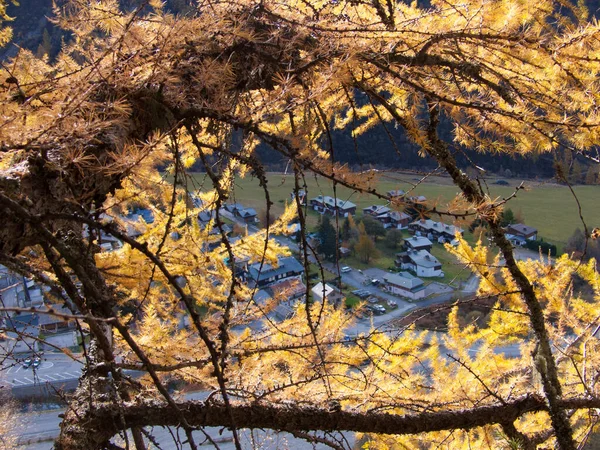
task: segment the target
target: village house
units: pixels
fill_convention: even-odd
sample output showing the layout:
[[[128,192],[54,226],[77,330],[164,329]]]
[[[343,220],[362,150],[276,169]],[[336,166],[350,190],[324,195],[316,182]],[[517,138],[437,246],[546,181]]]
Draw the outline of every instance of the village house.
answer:
[[[407,214],[403,212],[393,211],[388,214],[390,218],[391,227],[399,229],[406,229],[410,223],[411,217]]]
[[[257,214],[255,210],[252,208],[244,208],[240,209],[236,209],[234,213],[235,216],[241,219],[247,224],[253,224],[257,222],[258,222]]]
[[[433,243],[427,238],[422,236],[418,236],[414,235],[414,236],[404,240],[403,246],[405,251],[416,250],[416,251],[421,250],[432,251]]]
[[[208,225],[212,222],[212,227],[209,231],[209,235],[212,236],[221,235],[222,232],[226,235],[231,234],[233,230],[232,226],[226,223],[222,223],[221,227],[218,226],[216,222],[216,217],[215,208],[210,210],[205,210],[198,213],[198,222],[200,229],[205,230]],[[207,242],[206,249],[213,249],[220,245],[220,241],[215,241],[213,242]]]
[[[61,305],[53,305],[47,304],[41,287],[33,281],[13,273],[4,266],[0,266],[0,299],[3,306],[7,308],[23,308],[28,310],[27,312],[5,311],[0,314],[0,327],[4,328],[11,338],[20,336],[21,340],[16,346],[14,351],[27,351],[40,348],[38,338],[48,339],[48,335],[55,335],[59,333],[72,333],[76,325],[75,320],[67,317],[60,317],[48,313],[53,312],[65,315],[73,315],[72,311]]]
[[[451,242],[455,239],[456,234],[463,235],[463,229],[452,225],[445,224],[441,222],[437,222],[430,219],[420,219],[415,221],[409,225],[409,229],[412,233],[424,236],[431,240],[435,240],[440,243]]]
[[[350,256],[352,252],[351,249],[343,246],[340,246],[339,249],[339,254],[340,258],[344,258]]]
[[[40,331],[46,334],[56,334],[62,332],[67,332],[72,330],[76,327],[76,323],[75,319],[48,314],[39,314],[39,323]],[[73,314],[73,312],[63,305],[57,304],[49,304],[51,305],[46,305],[40,310],[45,311],[51,310],[54,312],[68,316]]]
[[[304,189],[300,189],[302,190],[297,191],[297,197],[300,205],[306,205],[306,192]],[[296,191],[291,191],[290,196],[291,200],[295,202],[296,196]]]
[[[409,251],[401,252],[396,255],[396,266],[403,270],[410,270],[420,277],[443,277],[444,275],[441,263],[432,255],[426,250],[411,250]]]
[[[388,207],[380,205],[373,205],[363,209],[363,214],[372,216],[382,224],[386,228],[395,228],[402,229],[407,227],[410,221],[410,216],[402,212],[393,211]]]
[[[302,275],[304,272],[304,268],[302,264],[293,257],[279,258],[277,267],[267,263],[262,264],[258,263],[250,265],[248,275],[251,287],[255,287],[264,288],[282,280],[294,278],[301,281]]]
[[[215,212],[214,209],[210,209],[212,210],[204,210],[199,212],[198,215],[198,220],[201,226],[204,225],[204,226],[212,220],[213,220],[215,216]]]
[[[297,277],[291,277],[275,283],[266,288],[267,292],[271,293],[273,298],[280,303],[286,303],[290,305],[290,301],[299,298],[306,294],[306,285]]]
[[[393,190],[389,191],[386,193],[388,197],[393,198],[402,197],[405,195],[405,191],[403,190],[397,189],[399,190]]]
[[[384,214],[391,212],[391,208],[381,205],[372,205],[366,208],[363,208],[363,214],[366,215],[370,215],[373,217],[377,217]]]
[[[0,266],[0,299],[4,308],[37,308],[43,305],[44,300],[42,290],[33,281],[13,273],[3,266]]]
[[[234,214],[237,210],[244,209],[244,207],[242,204],[236,203],[227,203],[224,207],[226,211],[231,213]]]
[[[356,213],[356,205],[349,201],[345,201],[328,196],[323,196],[319,195],[319,196],[310,200],[310,205],[313,209],[321,214],[337,215],[343,217],[347,217]]]
[[[154,223],[154,215],[150,209],[140,208],[125,216],[121,216],[120,219],[124,224],[127,236],[134,238],[141,236],[147,229],[147,225]]]
[[[369,215],[382,224],[384,228],[388,228],[392,227],[391,219],[390,215],[391,209],[385,206],[379,205],[373,205],[363,209],[363,215]]]
[[[537,236],[538,230],[532,227],[522,224],[511,224],[506,227],[506,237],[513,243],[521,246],[525,245],[526,241],[531,240],[537,240]]]
[[[296,298],[306,293],[306,286],[301,282],[297,280],[291,280],[295,283],[289,284],[285,281],[265,289],[259,290],[254,294],[253,299],[254,303],[266,314],[267,319],[274,322],[280,322],[293,316],[294,312],[294,307],[297,302]],[[263,318],[261,318],[241,327],[240,332],[248,326],[255,329],[262,327]]]
[[[390,293],[414,300],[420,299],[425,297],[425,286],[423,280],[407,272],[401,272],[396,274],[386,274],[383,279],[385,289]]]
[[[330,303],[334,305],[339,305],[346,298],[339,290],[332,286],[326,283],[318,282],[311,290],[313,296],[316,300],[321,301],[325,298]]]

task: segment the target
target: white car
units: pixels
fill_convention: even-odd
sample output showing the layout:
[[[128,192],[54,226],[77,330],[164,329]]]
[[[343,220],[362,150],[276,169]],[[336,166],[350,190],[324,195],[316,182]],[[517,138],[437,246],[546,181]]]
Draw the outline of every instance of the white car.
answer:
[[[352,271],[353,270],[349,267],[347,266],[343,266],[345,267],[342,267],[340,271],[343,273],[347,273]]]

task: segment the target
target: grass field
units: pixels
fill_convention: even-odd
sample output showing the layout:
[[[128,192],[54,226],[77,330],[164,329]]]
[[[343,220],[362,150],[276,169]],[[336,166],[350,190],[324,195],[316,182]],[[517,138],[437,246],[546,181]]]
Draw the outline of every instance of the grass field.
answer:
[[[542,183],[534,181],[525,181],[526,191],[519,191],[516,197],[509,202],[508,206],[515,212],[520,209],[523,214],[526,224],[538,229],[540,237],[557,245],[561,249],[576,228],[583,228],[579,217],[577,204],[568,188],[551,183]],[[413,191],[415,195],[425,195],[431,204],[438,203],[442,205],[453,199],[459,191],[448,177],[435,176],[418,185]],[[232,199],[260,212],[265,209],[265,199],[263,190],[256,179],[248,177],[237,180]],[[600,225],[600,186],[576,186],[574,190],[581,204],[584,219],[590,228]],[[274,203],[272,210],[275,215],[282,212],[286,201],[290,201],[290,197],[294,184],[293,176],[271,173],[268,177],[268,185],[271,199]],[[409,190],[419,181],[418,174],[382,173],[376,189],[384,195],[387,190],[398,189]],[[337,196],[343,200],[349,200],[356,204],[358,215],[362,214],[361,209],[372,204],[383,204],[372,195],[360,194],[345,187],[337,186]],[[333,195],[333,190],[329,180],[314,176],[306,178],[309,199],[319,195]],[[491,197],[503,198],[509,196],[521,180],[509,179],[509,186],[489,185]],[[193,183],[198,189],[209,189],[211,185],[204,174],[194,174]],[[318,214],[310,210],[307,221],[310,229],[317,223]]]

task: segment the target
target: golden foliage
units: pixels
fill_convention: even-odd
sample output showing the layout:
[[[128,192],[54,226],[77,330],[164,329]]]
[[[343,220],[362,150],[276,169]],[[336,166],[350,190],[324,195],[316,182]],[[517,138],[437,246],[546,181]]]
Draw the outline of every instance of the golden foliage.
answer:
[[[174,17],[157,0],[138,10],[124,11],[116,0],[89,2],[73,0],[55,8],[56,23],[74,35],[52,62],[24,50],[0,67],[0,117],[2,193],[33,211],[32,227],[55,219],[45,232],[58,240],[88,229],[85,241],[106,292],[111,292],[111,312],[124,327],[115,332],[115,352],[128,365],[144,365],[129,336],[161,372],[161,380],[181,380],[232,393],[249,402],[325,406],[337,401],[344,410],[368,414],[376,411],[399,415],[465,410],[477,406],[493,405],[541,391],[532,360],[530,314],[518,281],[481,240],[472,247],[458,235],[459,247],[445,247],[481,278],[478,296],[495,298],[486,326],[460,323],[456,306],[449,315],[448,333],[443,336],[407,329],[392,335],[377,331],[357,334],[350,345],[343,336],[355,326],[355,317],[327,303],[314,303],[307,295],[294,304],[282,295],[264,303],[257,299],[257,290],[239,278],[236,264],[276,265],[290,250],[271,237],[288,233],[289,224],[303,214],[293,201],[269,228],[228,239],[220,209],[234,190],[236,176],[254,176],[268,195],[267,178],[255,152],[260,142],[270,145],[288,158],[293,173],[313,172],[360,191],[373,193],[377,179],[375,172],[357,173],[337,161],[330,140],[331,128],[359,135],[385,120],[401,126],[424,153],[433,147],[425,116],[436,107],[453,124],[455,145],[514,155],[550,152],[561,146],[584,153],[599,142],[598,80],[599,24],[585,21],[586,11],[578,6],[560,28],[550,27],[555,2],[508,0],[433,1],[426,11],[415,3],[389,2],[391,9],[382,12],[380,2],[239,0],[235,2],[215,2],[186,17]],[[519,261],[517,266],[534,287],[556,355],[564,396],[598,397],[599,351],[597,339],[600,287],[594,263],[580,264],[564,256],[550,262]],[[368,448],[510,448],[514,443],[496,423],[465,431],[441,431],[415,436],[367,436]],[[83,278],[76,261],[63,259],[62,248],[43,233],[46,261],[32,263],[53,281]],[[501,209],[490,197],[471,205],[464,196],[450,206],[492,221]],[[522,414],[515,424],[524,434],[551,429],[547,413]],[[192,185],[187,170],[201,163],[211,184],[200,189]],[[125,240],[121,248],[101,253],[102,231]],[[583,410],[570,417],[577,436],[581,438],[589,425]],[[294,310],[290,318],[277,322],[268,315],[284,302]],[[141,206],[152,211],[153,223],[127,217]],[[572,285],[577,277],[586,281],[593,293],[585,298]],[[26,190],[42,174],[49,182],[28,197]],[[198,224],[198,213],[215,211],[207,225]],[[60,197],[59,206],[48,211],[39,203]],[[9,38],[8,29],[0,29],[0,46]],[[87,298],[84,306],[106,312]],[[22,190],[12,187],[14,180],[25,180]],[[364,232],[362,245],[373,251]]]

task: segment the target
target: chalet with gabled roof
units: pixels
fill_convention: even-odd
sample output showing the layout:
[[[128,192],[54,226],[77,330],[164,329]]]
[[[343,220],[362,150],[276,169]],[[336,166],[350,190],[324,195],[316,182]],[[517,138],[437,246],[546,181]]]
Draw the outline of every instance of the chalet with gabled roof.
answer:
[[[426,250],[411,250],[407,251],[401,252],[396,255],[396,266],[403,270],[409,270],[421,277],[443,277],[444,275],[441,263],[430,253]]]
[[[403,212],[392,211],[389,207],[381,205],[372,205],[366,208],[363,208],[363,214],[371,216],[380,222],[386,228],[397,228],[402,229],[407,227],[410,221],[410,216]]]
[[[258,222],[257,213],[253,208],[243,208],[241,209],[237,209],[234,213],[235,216],[241,219],[247,224],[253,224],[257,222]]]
[[[341,303],[345,298],[345,297],[339,290],[332,286],[326,283],[318,282],[311,290],[314,298],[319,301],[326,299],[332,304],[337,305]]]
[[[405,195],[405,191],[403,190],[397,189],[399,190],[392,190],[387,192],[387,196],[391,198],[403,197]]]
[[[415,234],[418,234],[426,237],[431,240],[435,240],[440,243],[449,242],[455,239],[456,234],[462,235],[464,231],[462,228],[440,222],[437,222],[430,219],[420,219],[415,221],[409,225],[409,230]]]
[[[363,208],[363,214],[367,215],[367,214],[372,216],[373,217],[377,217],[384,214],[391,212],[391,208],[381,205],[372,205],[366,208]]]
[[[401,272],[394,274],[387,274],[383,277],[384,283],[384,288],[390,293],[415,300],[420,299],[425,297],[425,286],[423,280],[407,272]]]
[[[257,263],[250,265],[248,274],[249,278],[253,282],[249,284],[262,288],[263,288],[284,280],[294,278],[301,281],[302,275],[304,272],[304,266],[297,260],[293,257],[279,258],[278,265],[277,266],[266,263],[261,264]]]
[[[428,238],[421,236],[417,236],[416,235],[404,240],[403,246],[406,251],[413,250],[423,250],[432,251],[433,244]]]
[[[528,226],[524,224],[511,224],[506,227],[506,232],[511,235],[520,237],[526,240],[537,240],[537,236],[538,230],[535,228]]]
[[[390,223],[392,228],[402,229],[406,229],[410,223],[411,217],[407,214],[403,212],[392,211],[388,214],[390,218]]]
[[[322,214],[329,214],[334,216],[337,215],[342,217],[346,217],[349,215],[354,215],[356,212],[356,205],[353,203],[347,200],[346,201],[328,196],[322,196],[320,195],[310,200],[309,204],[314,210]]]
[[[295,190],[290,193],[290,198],[294,203],[297,196],[300,205],[306,205],[306,199],[307,195],[305,190],[303,189],[297,191],[297,195]]]

